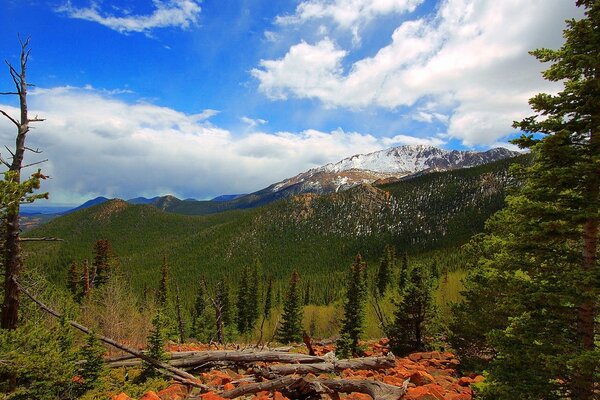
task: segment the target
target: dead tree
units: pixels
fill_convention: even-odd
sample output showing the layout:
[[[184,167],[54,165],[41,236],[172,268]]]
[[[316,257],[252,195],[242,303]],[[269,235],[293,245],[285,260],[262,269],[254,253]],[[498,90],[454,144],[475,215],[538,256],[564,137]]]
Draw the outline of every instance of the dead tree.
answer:
[[[16,91],[6,92],[1,92],[2,95],[18,95],[20,108],[20,118],[15,118],[5,111],[0,109],[0,113],[16,126],[17,133],[14,151],[7,148],[12,158],[10,162],[0,156],[0,162],[11,172],[5,176],[10,184],[21,185],[21,172],[23,168],[37,164],[24,165],[23,161],[26,149],[39,154],[39,150],[34,150],[26,147],[26,137],[31,123],[44,121],[38,117],[30,118],[28,114],[27,95],[29,85],[26,78],[27,64],[30,53],[29,38],[23,42],[19,39],[21,44],[20,61],[20,70],[16,69],[10,62],[6,61]],[[22,267],[22,258],[19,217],[20,213],[20,198],[6,210],[3,235],[4,247],[2,257],[5,269],[4,290],[4,298],[0,326],[4,329],[15,329],[17,325],[19,312],[19,289],[15,282],[19,278]]]

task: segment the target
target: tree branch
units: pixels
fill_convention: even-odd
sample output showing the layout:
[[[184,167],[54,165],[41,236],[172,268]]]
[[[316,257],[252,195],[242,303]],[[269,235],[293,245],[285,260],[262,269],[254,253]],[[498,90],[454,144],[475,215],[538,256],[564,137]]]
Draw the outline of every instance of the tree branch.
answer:
[[[63,239],[51,237],[38,237],[40,238],[32,237],[20,237],[18,242],[37,242],[50,241],[54,242],[59,241],[64,241]]]
[[[12,122],[19,128],[20,128],[20,124],[19,122],[4,111],[0,109],[0,113],[2,114]]]
[[[25,168],[40,164],[46,162],[50,161],[47,159],[45,159],[37,162],[36,162],[28,164],[25,165],[20,168]]]
[[[192,375],[182,370],[176,368],[164,362],[152,358],[140,351],[124,345],[110,338],[94,333],[88,328],[74,321],[70,320],[66,322],[73,327],[89,335],[94,336],[101,341],[138,357],[155,367],[158,371],[162,372],[167,371],[166,375],[171,376],[175,375],[178,380],[190,385],[201,389],[208,392],[208,387],[198,382],[198,379]],[[45,311],[57,318],[62,318],[62,315],[49,307],[36,298],[13,277],[14,282],[24,294]]]
[[[15,92],[0,92],[0,95],[19,95],[19,93]]]
[[[35,149],[35,150],[26,146],[25,145],[25,150],[28,150],[32,152],[37,154],[41,154],[42,152],[41,150],[37,149]]]

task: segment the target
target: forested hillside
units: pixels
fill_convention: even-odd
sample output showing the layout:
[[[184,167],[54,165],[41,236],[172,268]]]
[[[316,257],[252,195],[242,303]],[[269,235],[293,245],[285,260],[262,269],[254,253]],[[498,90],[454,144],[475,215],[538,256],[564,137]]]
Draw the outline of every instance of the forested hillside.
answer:
[[[485,219],[502,207],[507,188],[514,183],[507,172],[512,162],[527,162],[527,155],[469,169],[431,173],[403,181],[378,187],[363,185],[344,192],[324,196],[302,195],[253,210],[226,212],[208,216],[188,216],[166,213],[147,205],[132,205],[115,200],[59,218],[33,231],[31,235],[63,238],[64,242],[45,245],[36,244],[35,251],[28,250],[26,257],[28,264],[42,266],[55,282],[65,282],[68,265],[92,257],[92,246],[97,239],[108,239],[112,243],[122,271],[131,276],[134,287],[139,290],[158,281],[160,265],[164,255],[168,259],[174,279],[180,283],[184,299],[190,302],[200,277],[215,281],[224,276],[229,279],[244,266],[260,260],[262,276],[275,278],[276,283],[286,279],[293,269],[299,270],[303,280],[313,286],[313,302],[326,303],[338,297],[348,264],[358,252],[375,265],[387,243],[393,245],[399,255],[405,252],[415,255],[426,250],[458,245],[482,229]]]

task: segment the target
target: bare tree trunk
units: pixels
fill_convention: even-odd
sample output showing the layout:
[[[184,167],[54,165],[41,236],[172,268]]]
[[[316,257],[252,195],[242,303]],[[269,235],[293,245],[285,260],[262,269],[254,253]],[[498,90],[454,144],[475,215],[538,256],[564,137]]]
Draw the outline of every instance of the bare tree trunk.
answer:
[[[19,289],[15,282],[20,276],[22,265],[20,238],[20,224],[19,220],[20,208],[19,201],[8,207],[5,223],[4,252],[3,256],[5,272],[4,287],[4,299],[2,307],[1,328],[6,329],[13,329],[17,327],[19,311]],[[3,161],[12,173],[10,180],[20,185],[24,157],[26,136],[30,128],[28,123],[39,120],[37,118],[30,120],[28,116],[26,70],[30,49],[28,50],[29,38],[25,42],[21,42],[20,65],[20,72],[7,62],[10,74],[16,87],[20,105],[20,122],[14,119],[4,112],[1,113],[17,126],[17,134],[14,153],[12,151],[12,162],[9,164]]]

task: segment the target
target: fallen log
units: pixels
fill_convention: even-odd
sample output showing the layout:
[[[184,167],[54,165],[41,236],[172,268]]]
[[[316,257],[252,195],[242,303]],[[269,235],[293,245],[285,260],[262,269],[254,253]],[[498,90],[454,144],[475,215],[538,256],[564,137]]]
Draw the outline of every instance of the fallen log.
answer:
[[[273,351],[266,352],[256,351],[249,352],[245,351],[208,351],[204,352],[196,352],[188,356],[176,359],[169,360],[168,362],[171,366],[185,368],[193,367],[207,363],[222,362],[226,362],[240,364],[247,364],[259,362],[299,363],[317,363],[324,362],[325,358],[296,353],[288,353]],[[126,360],[113,362],[108,365],[111,367],[116,367],[133,366],[141,364],[139,360]]]
[[[409,380],[405,381],[402,387],[395,386],[372,380],[348,380],[342,379],[338,380],[330,379],[323,380],[319,379],[311,379],[304,377],[285,376],[277,379],[251,384],[244,385],[229,391],[221,392],[220,397],[231,399],[263,391],[281,391],[286,397],[295,398],[300,398],[308,396],[321,394],[334,395],[338,393],[350,393],[354,392],[367,394],[375,400],[397,400],[402,398],[406,393]]]
[[[273,365],[255,369],[256,374],[263,377],[271,379],[285,375],[290,375],[295,374],[304,375],[310,373],[317,375],[324,373],[333,373],[342,371],[347,369],[358,370],[373,370],[390,368],[395,366],[395,357],[391,353],[384,357],[370,357],[342,360],[338,360],[333,362],[329,362],[310,364],[287,364]]]
[[[68,320],[67,323],[73,327],[89,335],[95,336],[98,339],[103,342],[135,356],[151,365],[164,374],[188,385],[193,386],[205,391],[210,390],[207,386],[199,383],[196,377],[184,371],[166,363],[148,356],[141,351],[131,348],[105,336],[94,333],[88,328],[74,321]],[[43,303],[35,297],[15,279],[13,278],[15,283],[24,294],[45,311],[57,318],[62,318],[62,315]]]

